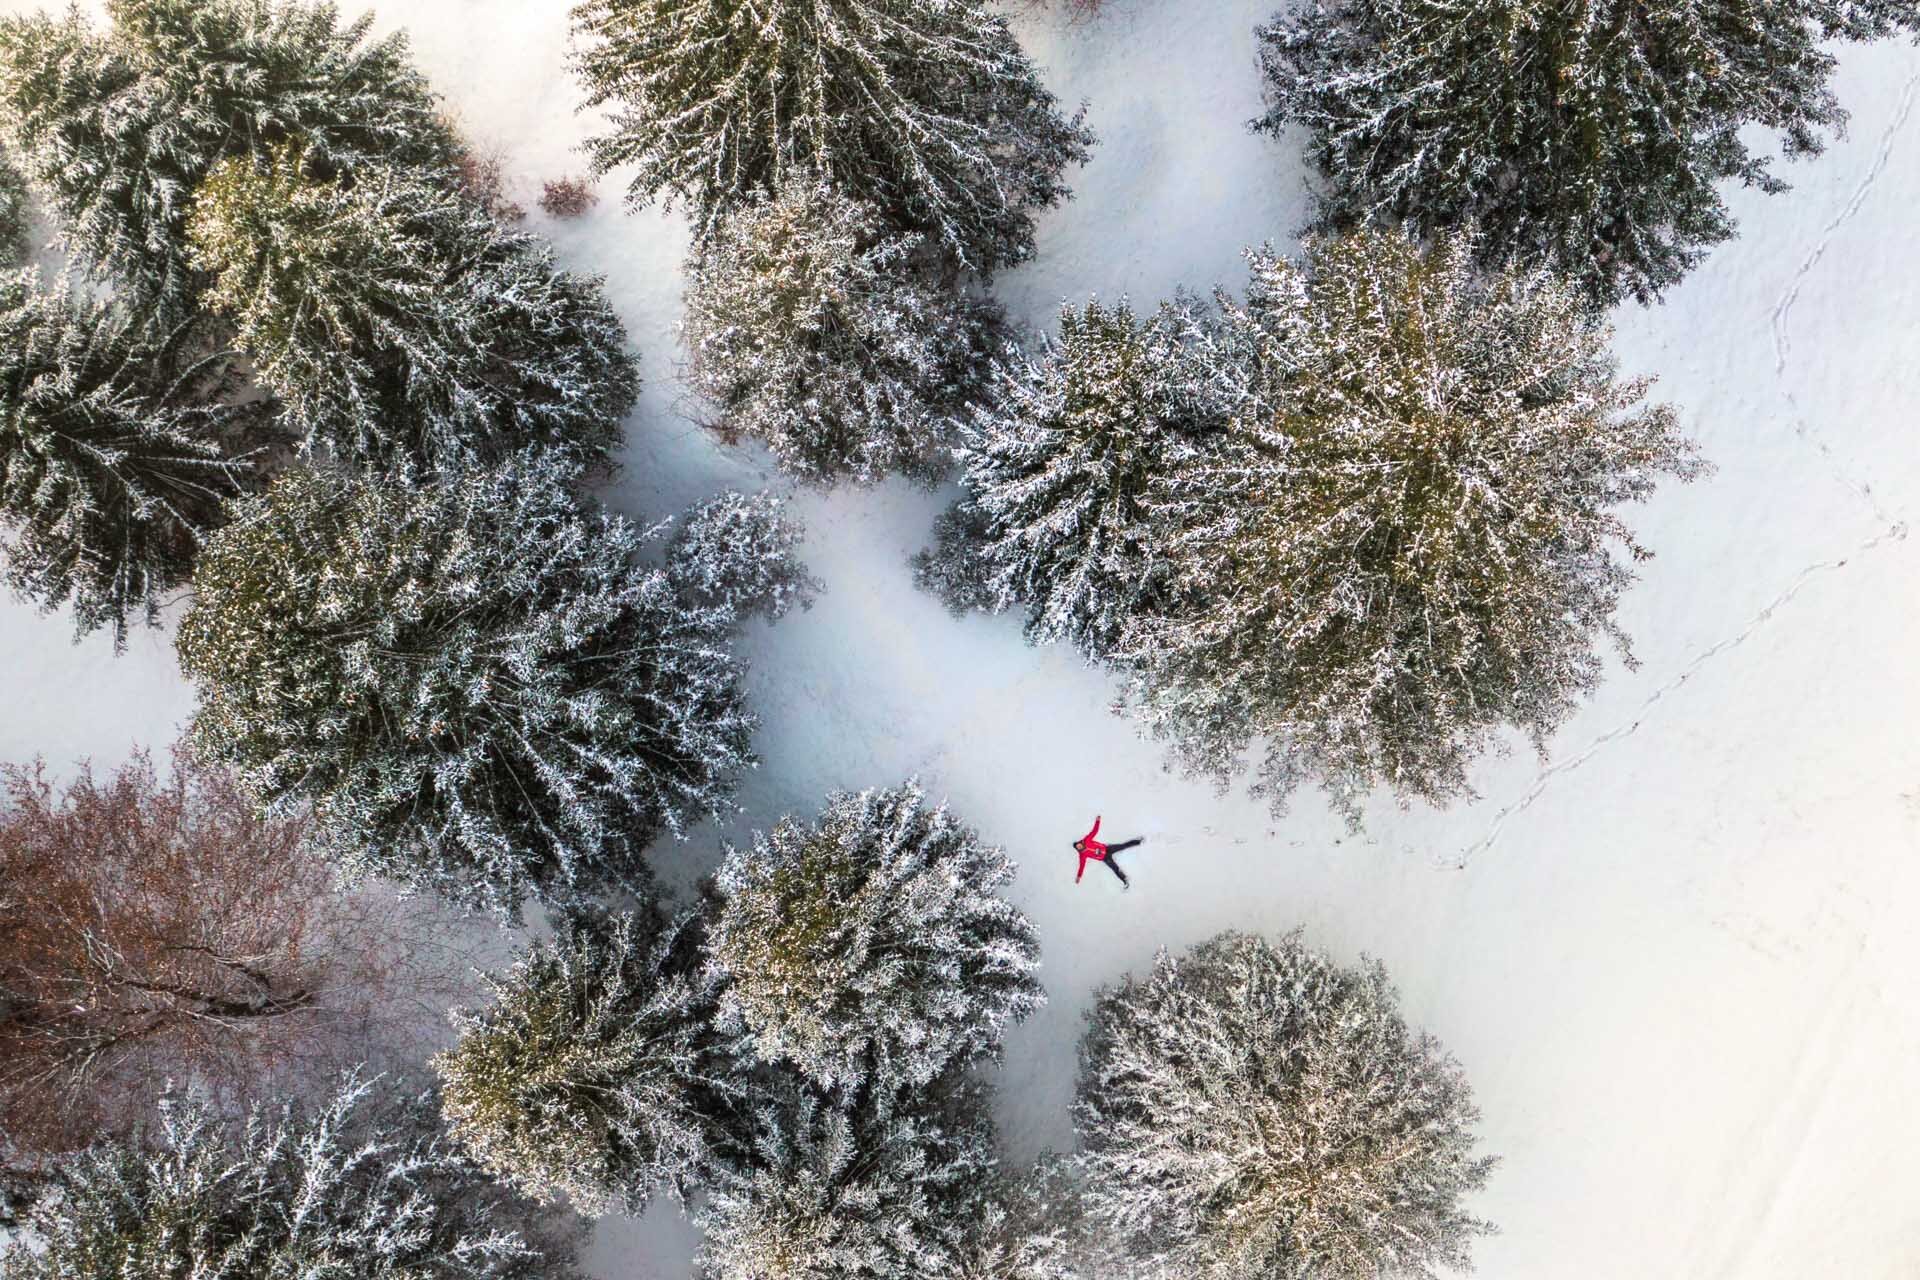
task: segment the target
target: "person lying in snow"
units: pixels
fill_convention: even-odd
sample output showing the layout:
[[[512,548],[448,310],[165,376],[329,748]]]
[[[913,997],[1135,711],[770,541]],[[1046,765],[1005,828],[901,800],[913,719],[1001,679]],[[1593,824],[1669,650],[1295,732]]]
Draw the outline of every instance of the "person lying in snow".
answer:
[[[1120,880],[1124,888],[1130,888],[1130,881],[1113,856],[1117,852],[1141,844],[1143,838],[1135,838],[1113,845],[1104,844],[1095,839],[1099,830],[1101,818],[1097,815],[1091,830],[1082,838],[1074,842],[1073,847],[1080,856],[1079,870],[1076,876],[1076,884],[1080,882],[1088,861],[1103,861]]]

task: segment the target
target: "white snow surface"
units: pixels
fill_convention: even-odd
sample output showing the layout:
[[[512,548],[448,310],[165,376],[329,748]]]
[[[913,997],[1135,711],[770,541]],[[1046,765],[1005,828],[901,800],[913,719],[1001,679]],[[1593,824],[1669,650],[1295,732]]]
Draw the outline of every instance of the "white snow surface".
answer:
[[[1631,515],[1655,557],[1622,612],[1639,654],[1556,739],[1546,771],[1523,745],[1479,771],[1483,800],[1440,813],[1377,804],[1355,838],[1308,792],[1277,822],[1261,804],[1165,773],[1161,750],[1110,714],[1112,682],[1065,651],[1027,648],[1014,618],[953,620],[911,585],[906,565],[946,498],[898,486],[797,497],[810,565],[829,588],[816,607],[748,637],[763,767],[747,781],[733,835],[792,810],[812,814],[826,789],[892,784],[912,773],[1022,863],[1012,894],[1040,926],[1050,1007],[1014,1034],[1000,1077],[1004,1139],[1015,1158],[1069,1145],[1075,1042],[1094,987],[1228,926],[1277,934],[1296,927],[1339,957],[1379,956],[1399,982],[1408,1016],[1460,1057],[1478,1094],[1485,1147],[1503,1161],[1473,1208],[1502,1229],[1475,1249],[1482,1277],[1895,1277],[1920,1273],[1920,1226],[1908,1165],[1920,1137],[1913,1091],[1920,1054],[1920,754],[1915,541],[1901,536],[1920,496],[1919,348],[1920,50],[1896,42],[1843,50],[1836,86],[1853,126],[1823,157],[1783,167],[1791,194],[1731,193],[1744,230],[1658,308],[1621,311],[1617,345],[1628,370],[1654,374],[1720,471]],[[1259,105],[1252,29],[1280,0],[1115,0],[1088,25],[1023,15],[1021,33],[1064,101],[1087,101],[1101,142],[1070,203],[1044,218],[1038,260],[997,282],[1013,313],[1044,328],[1061,301],[1243,284],[1242,245],[1293,242],[1307,203],[1297,148],[1246,131]],[[643,354],[648,385],[610,501],[635,516],[657,518],[723,488],[782,484],[761,454],[727,448],[692,423],[673,344],[687,231],[677,215],[624,213],[611,182],[597,211],[571,224],[532,215],[573,268],[603,272]],[[472,137],[501,149],[529,207],[541,180],[584,170],[573,147],[592,130],[564,64],[566,6],[556,0],[385,0],[378,24],[409,29],[419,59]],[[133,743],[166,746],[192,706],[164,634],[138,633],[119,659],[102,639],[71,646],[67,620],[0,603],[0,758],[118,761]],[[601,1280],[684,1276],[696,1237],[673,1212],[657,1208],[645,1220],[602,1223],[588,1261]],[[1112,837],[1146,836],[1127,862],[1136,894],[1095,866],[1077,887],[1070,844],[1098,812]],[[709,829],[657,855],[678,881],[714,865],[721,833]]]

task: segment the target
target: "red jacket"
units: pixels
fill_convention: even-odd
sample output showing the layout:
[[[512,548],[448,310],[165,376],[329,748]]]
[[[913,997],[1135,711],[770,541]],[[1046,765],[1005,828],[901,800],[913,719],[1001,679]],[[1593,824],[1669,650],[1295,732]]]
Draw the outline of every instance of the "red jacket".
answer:
[[[1079,883],[1089,860],[1105,860],[1108,849],[1107,845],[1095,839],[1100,826],[1100,819],[1097,814],[1093,827],[1080,841],[1075,842],[1075,847],[1080,855],[1079,869],[1076,875],[1076,883]]]

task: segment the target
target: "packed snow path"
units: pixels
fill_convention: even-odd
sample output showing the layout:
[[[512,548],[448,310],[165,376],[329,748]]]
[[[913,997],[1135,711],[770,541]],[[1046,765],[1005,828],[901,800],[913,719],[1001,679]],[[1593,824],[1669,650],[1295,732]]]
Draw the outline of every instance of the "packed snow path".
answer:
[[[1015,1034],[1001,1079],[1005,1136],[1017,1156],[1068,1143],[1074,1044],[1092,987],[1227,926],[1277,933],[1298,926],[1338,956],[1379,955],[1400,983],[1408,1013],[1463,1060],[1484,1111],[1484,1144],[1504,1161],[1476,1209],[1503,1229],[1475,1249],[1482,1277],[1908,1277],[1920,1264],[1909,1164],[1920,1130],[1911,1098],[1920,1046],[1920,786],[1917,540],[1902,535],[1920,507],[1920,244],[1911,230],[1920,200],[1920,49],[1891,43],[1845,50],[1835,90],[1853,114],[1850,136],[1813,161],[1783,166],[1790,195],[1733,194],[1743,231],[1657,309],[1620,312],[1618,346],[1628,371],[1655,373],[1720,472],[1631,515],[1656,558],[1621,613],[1640,654],[1557,739],[1548,769],[1522,750],[1481,770],[1482,801],[1440,814],[1378,806],[1355,839],[1307,791],[1278,823],[1259,804],[1164,774],[1160,750],[1108,714],[1110,683],[1063,650],[1029,650],[1012,618],[954,621],[910,584],[906,564],[945,499],[900,487],[799,498],[811,566],[830,588],[817,607],[750,638],[763,767],[745,788],[741,829],[790,809],[812,814],[826,789],[891,784],[914,772],[1023,864],[1013,893],[1041,927],[1051,1007]],[[1243,244],[1292,240],[1306,192],[1294,154],[1245,130],[1259,103],[1251,29],[1280,0],[1109,0],[1109,15],[1082,27],[1022,19],[1023,35],[1064,101],[1087,100],[1102,141],[1070,204],[1043,220],[1040,260],[999,283],[1014,314],[1044,327],[1062,298],[1157,299],[1177,286],[1241,285]],[[603,272],[644,356],[649,384],[611,501],[651,518],[725,487],[779,483],[758,454],[726,449],[695,424],[674,372],[684,226],[661,213],[624,216],[612,184],[593,215],[548,227],[569,267]],[[500,147],[524,186],[581,170],[561,4],[538,0],[385,0],[380,28],[408,27],[423,66],[474,138]],[[139,633],[119,660],[103,638],[70,647],[66,620],[0,603],[0,752],[117,761],[132,743],[169,744],[192,703],[163,634]],[[668,1210],[602,1226],[589,1261],[603,1280],[684,1276],[694,1237]],[[1137,894],[1104,875],[1074,886],[1071,843],[1098,810],[1116,838],[1146,835],[1127,863]],[[718,832],[659,854],[684,879],[716,861]]]

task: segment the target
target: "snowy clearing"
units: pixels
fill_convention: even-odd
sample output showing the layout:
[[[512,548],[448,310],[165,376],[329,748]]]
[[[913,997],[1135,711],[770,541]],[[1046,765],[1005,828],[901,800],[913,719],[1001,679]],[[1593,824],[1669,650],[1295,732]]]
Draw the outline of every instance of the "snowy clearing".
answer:
[[[1732,193],[1743,231],[1655,309],[1622,308],[1616,344],[1628,372],[1654,373],[1718,474],[1665,492],[1631,520],[1656,555],[1620,613],[1639,654],[1557,738],[1549,774],[1523,749],[1478,771],[1482,800],[1440,814],[1376,804],[1357,839],[1307,790],[1278,823],[1258,803],[1166,774],[1161,749],[1109,714],[1110,683],[1067,651],[1028,649],[1013,618],[954,620],[911,584],[907,564],[946,499],[902,485],[797,498],[808,564],[828,587],[817,606],[749,636],[761,768],[745,785],[736,833],[790,811],[812,814],[828,789],[894,785],[911,773],[1021,864],[1010,894],[1040,927],[1049,1007],[1013,1034],[999,1083],[1004,1137],[1017,1157],[1069,1144],[1074,1042],[1093,988],[1228,926],[1277,935],[1297,925],[1338,957],[1379,956],[1400,984],[1407,1014],[1462,1060],[1484,1114],[1483,1147],[1503,1160],[1475,1210],[1502,1228],[1474,1251],[1485,1277],[1911,1275],[1920,1264],[1920,1226],[1902,1167],[1920,1139],[1910,1077],[1920,1050],[1920,938],[1907,922],[1920,898],[1920,750],[1908,725],[1920,702],[1913,648],[1916,542],[1903,536],[1920,488],[1913,353],[1920,335],[1920,252],[1910,228],[1920,196],[1920,49],[1890,42],[1844,50],[1834,89],[1852,113],[1850,135],[1813,161],[1781,166],[1790,194]],[[1039,259],[997,282],[1013,315],[1045,327],[1061,302],[1243,284],[1242,246],[1290,243],[1307,207],[1297,156],[1244,127],[1259,105],[1252,29],[1279,0],[1114,0],[1087,25],[1023,17],[1020,33],[1064,103],[1088,102],[1100,143],[1069,204],[1042,219]],[[609,500],[625,513],[653,519],[723,488],[782,484],[762,454],[727,448],[693,423],[674,369],[685,227],[657,211],[625,215],[610,183],[598,208],[575,222],[531,215],[571,269],[602,272],[642,354],[647,384]],[[420,63],[475,141],[500,148],[524,204],[549,180],[584,172],[562,4],[518,0],[386,0],[378,29],[408,28]],[[117,660],[105,636],[71,647],[68,622],[0,601],[0,756],[118,762],[134,743],[167,746],[192,705],[165,634],[138,632]],[[685,1275],[694,1233],[665,1206],[641,1223],[603,1223],[588,1261],[602,1280]],[[1075,886],[1070,842],[1098,811],[1114,837],[1146,836],[1127,864],[1140,895],[1098,874]],[[656,852],[677,882],[717,863],[720,832]],[[29,12],[38,0],[0,0],[0,13]]]

